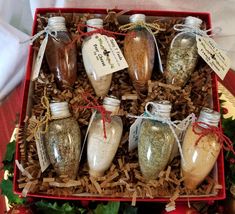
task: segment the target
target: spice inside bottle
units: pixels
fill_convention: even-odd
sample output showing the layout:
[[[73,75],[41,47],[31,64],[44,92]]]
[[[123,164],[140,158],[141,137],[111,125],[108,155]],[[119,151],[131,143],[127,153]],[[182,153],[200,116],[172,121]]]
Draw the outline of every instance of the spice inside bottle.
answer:
[[[71,115],[69,111],[68,104],[67,102],[61,102],[57,103],[51,103],[50,106],[52,116],[52,120],[48,126],[48,131],[46,135],[47,142],[46,146],[49,158],[55,170],[58,175],[67,175],[74,179],[77,175],[79,164],[79,159],[81,147],[81,135],[79,126],[77,122]]]
[[[154,66],[155,50],[155,45],[153,37],[148,31],[148,30],[143,27],[137,25],[137,27],[129,32],[125,37],[124,42],[124,55],[129,67],[128,70],[129,75],[137,92],[146,93],[148,80],[152,79],[151,78],[152,72]],[[144,14],[135,14],[130,17],[130,22],[132,23],[145,22],[146,18]]]
[[[66,28],[65,21],[65,17],[52,17],[48,19],[48,27],[54,32],[53,35],[48,35],[48,42],[46,47],[45,54],[50,71],[54,74],[56,83],[58,88],[62,90],[68,87],[72,87],[77,79],[77,53],[76,44],[72,42],[71,37],[69,33]]]
[[[196,188],[206,177],[212,169],[215,163],[220,152],[221,146],[218,140],[218,136],[214,133],[210,133],[205,136],[204,135],[196,145],[196,142],[200,136],[200,135],[194,133],[191,124],[187,130],[183,141],[182,150],[185,161],[185,163],[181,161],[181,167],[184,179],[184,183],[187,188],[192,190]],[[209,125],[217,127],[220,119],[220,113],[207,108],[203,108],[200,113],[200,115],[197,122],[203,122]],[[209,127],[203,124],[199,124],[196,128],[196,132],[200,132]]]
[[[164,170],[168,163],[172,150],[175,140],[174,136],[168,124],[159,121],[148,119],[143,119],[141,124],[139,137],[138,148],[138,155],[140,168],[143,175],[146,179],[156,179],[161,171]],[[165,120],[170,120],[171,103],[168,101],[157,101],[152,108],[151,114]]]
[[[122,136],[123,126],[122,120],[119,116],[115,116],[119,109],[120,104],[120,100],[113,97],[105,97],[103,104],[105,110],[112,113],[111,120],[110,122],[106,122],[105,125],[106,134],[107,138],[104,138],[103,120],[101,113],[98,113],[92,123],[91,127],[89,131],[88,138],[87,154],[89,169],[89,175],[96,177],[103,176],[105,172],[111,165],[117,151]]]
[[[112,74],[105,75],[101,77],[98,77],[95,71],[95,65],[92,64],[89,60],[89,56],[87,52],[87,49],[89,41],[91,37],[90,35],[89,37],[85,38],[83,43],[82,46],[82,55],[84,66],[90,82],[95,91],[95,92],[98,97],[102,97],[106,95],[108,92],[109,91],[112,79]],[[103,28],[103,20],[101,19],[95,18],[97,19],[90,19],[87,21],[87,25],[90,26],[92,26],[87,28],[87,32],[91,32],[97,29],[93,28],[92,27],[100,28]]]
[[[189,16],[190,17],[186,17],[185,22],[183,26],[182,32],[178,33],[174,38],[171,43],[168,54],[167,58],[166,73],[166,77],[167,83],[179,86],[181,87],[185,85],[195,68],[197,64],[199,56],[198,53],[196,39],[196,31],[199,30],[202,23],[202,20],[198,18]]]

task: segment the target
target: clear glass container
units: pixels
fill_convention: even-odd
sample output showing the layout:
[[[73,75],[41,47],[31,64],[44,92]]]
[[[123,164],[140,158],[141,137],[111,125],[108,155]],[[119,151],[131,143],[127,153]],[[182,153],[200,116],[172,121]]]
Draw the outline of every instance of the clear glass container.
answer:
[[[201,138],[197,145],[196,144],[197,139],[201,136],[194,133],[192,129],[192,125],[190,125],[187,130],[183,141],[182,150],[185,161],[185,163],[181,161],[181,168],[184,179],[184,183],[187,188],[192,190],[196,188],[206,177],[212,169],[218,157],[221,148],[221,144],[219,143],[217,135],[213,133],[209,133],[209,134]],[[200,113],[200,115],[197,121],[199,122],[203,122],[209,125],[217,127],[220,119],[220,113],[207,108],[203,108]],[[196,129],[197,132],[201,132],[203,128],[204,129],[208,127],[204,125],[199,125]]]
[[[165,124],[161,122],[148,119],[143,119],[141,124],[139,137],[138,144],[138,155],[140,168],[143,175],[146,179],[156,179],[161,171],[164,170],[168,163],[173,147],[175,140],[174,136],[169,126],[170,125]],[[165,119],[170,119],[171,105],[169,101],[159,101],[154,103],[156,106],[152,108],[152,114]]]
[[[54,31],[54,38],[49,34],[48,42],[46,47],[45,54],[50,71],[54,74],[56,83],[58,88],[62,90],[68,87],[72,87],[77,79],[77,54],[76,43],[72,43],[71,36],[67,30],[65,24],[65,17],[53,17],[48,19],[48,27]]]
[[[155,52],[155,45],[153,37],[146,29],[140,26],[138,26],[132,30],[125,36],[124,43],[124,55],[129,67],[128,68],[128,72],[130,77],[137,92],[146,92],[147,88],[148,80],[150,80],[152,75],[152,71],[154,66]],[[145,14],[135,14],[130,17],[130,22],[134,23],[140,21],[145,22]]]
[[[46,145],[47,151],[50,161],[58,175],[67,175],[72,178],[75,179],[78,172],[80,152],[81,148],[81,135],[79,126],[77,122],[71,115],[69,111],[67,102],[61,102],[59,103],[51,103],[50,106],[52,116],[52,120],[48,126],[48,131],[46,135],[47,140]]]
[[[200,30],[200,27],[202,23],[202,20],[195,17],[188,16],[185,20],[185,26],[182,32],[178,33],[172,41],[169,50],[167,58],[166,73],[166,80],[168,84],[172,84],[180,87],[184,86],[190,77],[196,66],[198,61],[199,55],[198,55],[196,39],[196,33],[195,35],[196,30]],[[193,31],[190,29],[196,29]]]
[[[95,91],[95,92],[98,97],[104,97],[108,92],[110,88],[112,80],[112,74],[110,74],[100,77],[99,78],[96,74],[94,64],[93,66],[89,60],[89,57],[87,53],[87,46],[89,42],[90,38],[90,36],[86,38],[85,38],[82,45],[82,53],[83,63],[88,77],[91,84]],[[101,19],[91,19],[87,21],[87,25],[90,26],[92,26],[98,28],[103,28],[103,20]],[[93,27],[88,27],[87,31],[90,32],[95,30],[97,29],[91,28]]]
[[[89,131],[88,138],[87,154],[89,169],[89,174],[94,177],[99,177],[104,175],[105,171],[109,168],[112,163],[113,159],[114,158],[120,143],[122,135],[123,128],[123,124],[121,119],[119,116],[115,116],[115,114],[119,109],[120,101],[113,97],[106,97],[104,100],[103,105],[106,110],[112,112],[111,121],[110,123],[106,122],[105,125],[107,139],[104,138],[103,121],[101,116],[98,112],[93,122]]]

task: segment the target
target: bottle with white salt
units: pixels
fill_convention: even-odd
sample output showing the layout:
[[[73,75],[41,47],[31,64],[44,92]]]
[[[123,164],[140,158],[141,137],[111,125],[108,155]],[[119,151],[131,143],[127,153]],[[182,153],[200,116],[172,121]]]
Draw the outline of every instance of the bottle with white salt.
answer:
[[[203,130],[208,128],[207,124],[211,126],[217,127],[220,120],[220,113],[212,110],[208,108],[203,108],[201,111],[197,122],[202,122],[204,123],[199,123],[194,131],[192,125],[189,126],[187,130],[183,141],[182,150],[185,161],[181,161],[181,168],[183,175],[184,179],[184,183],[187,188],[192,190],[196,188],[206,177],[212,169],[217,159],[221,149],[221,145],[219,142],[218,136],[214,133],[209,133],[204,136],[197,143],[197,139],[201,136],[193,132],[201,133]]]
[[[116,153],[119,146],[122,135],[123,128],[123,124],[121,119],[119,116],[115,116],[119,109],[120,104],[120,100],[119,100],[114,97],[105,97],[103,103],[105,110],[112,113],[111,120],[112,121],[106,122],[105,121],[106,139],[104,137],[104,132],[102,116],[99,112],[97,114],[91,125],[88,136],[87,154],[89,169],[89,174],[94,177],[98,177],[103,176],[105,172],[110,166]]]
[[[52,117],[52,121],[49,122],[48,129],[46,136],[47,141],[46,144],[47,151],[50,161],[58,175],[67,175],[73,179],[75,179],[78,172],[80,151],[81,149],[81,134],[79,126],[75,118],[73,118],[69,110],[68,103],[66,102],[60,102],[56,103],[51,103],[50,108]]]
[[[83,63],[90,82],[95,91],[96,95],[99,97],[104,97],[108,92],[109,91],[112,79],[112,74],[105,75],[101,77],[98,77],[95,71],[95,65],[94,65],[89,61],[89,57],[87,52],[89,41],[90,43],[91,36],[88,36],[88,37],[84,39],[82,46],[82,53]],[[103,28],[103,20],[101,19],[96,18],[94,19],[89,19],[86,24],[89,26],[93,26],[87,28],[87,32],[91,32],[97,29],[91,27],[102,28]]]

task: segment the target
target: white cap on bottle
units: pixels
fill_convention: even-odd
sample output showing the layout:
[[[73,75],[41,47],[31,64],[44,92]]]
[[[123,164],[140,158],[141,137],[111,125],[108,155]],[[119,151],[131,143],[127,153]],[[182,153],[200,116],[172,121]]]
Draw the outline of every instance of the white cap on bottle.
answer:
[[[105,97],[103,101],[103,105],[107,111],[111,111],[113,113],[117,113],[119,109],[121,101],[115,97],[113,96],[109,96],[111,97]]]
[[[86,24],[89,26],[95,27],[98,28],[103,28],[103,20],[98,18],[93,18],[95,19],[91,19],[87,20]],[[95,28],[87,27],[87,32],[90,32],[96,30]]]
[[[142,21],[145,22],[146,20],[146,16],[143,14],[134,14],[130,16],[129,19],[131,23]]]
[[[69,109],[68,102],[60,102],[56,103],[50,103],[50,108],[52,116],[52,119],[59,119],[66,118],[71,116]]]
[[[172,106],[171,102],[167,100],[162,100],[164,101],[158,101],[154,102],[154,105],[152,107],[151,113],[157,116],[161,117],[165,119],[170,119],[170,114]]]
[[[191,16],[187,16],[189,17],[186,17],[185,21],[185,25],[192,27],[199,28],[201,27],[202,21],[201,19]]]
[[[209,125],[218,127],[218,124],[220,120],[220,113],[211,109],[204,107],[203,107],[201,111],[200,110],[200,114],[199,117],[197,121],[199,122],[203,122]],[[206,126],[201,125],[204,127]]]
[[[48,28],[49,26],[52,30],[57,31],[67,31],[65,23],[65,18],[61,16],[54,16],[56,17],[52,17],[48,19]]]

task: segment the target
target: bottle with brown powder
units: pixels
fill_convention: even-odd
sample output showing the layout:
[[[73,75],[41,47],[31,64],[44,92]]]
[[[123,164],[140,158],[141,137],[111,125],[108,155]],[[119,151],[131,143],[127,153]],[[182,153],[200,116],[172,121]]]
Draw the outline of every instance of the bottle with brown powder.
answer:
[[[68,176],[74,179],[76,176],[78,171],[81,142],[81,135],[79,126],[77,122],[71,115],[69,111],[68,104],[67,102],[60,102],[58,103],[51,103],[50,106],[52,116],[52,120],[49,124],[48,129],[46,136],[47,141],[46,146],[49,158],[55,170],[58,175],[70,175]]]
[[[175,85],[182,87],[187,82],[195,68],[199,57],[197,49],[196,36],[197,30],[199,30],[202,23],[202,20],[198,18],[189,16],[190,17],[186,17],[185,23],[182,27],[181,32],[175,36],[171,43],[167,58],[166,73],[166,77],[167,83]]]
[[[135,88],[139,92],[145,92],[147,89],[147,84],[151,77],[154,64],[155,54],[155,45],[153,37],[148,30],[141,26],[137,26],[136,28],[132,30],[125,36],[124,43],[124,55],[129,67],[128,69],[129,75],[132,81]],[[146,18],[144,14],[135,14],[129,17],[131,23],[145,22]]]
[[[106,111],[112,112],[111,121],[105,123],[106,135],[106,140],[104,137],[104,133],[102,116],[98,113],[92,123],[91,127],[89,131],[88,138],[87,154],[89,169],[89,175],[96,177],[103,176],[104,172],[109,168],[116,153],[122,136],[123,126],[122,120],[119,116],[115,116],[119,109],[120,102],[121,101],[113,97],[105,97],[104,102],[103,100],[103,105]]]
[[[46,48],[45,54],[49,67],[50,71],[54,74],[56,83],[58,88],[62,90],[68,87],[72,87],[77,79],[77,54],[76,43],[72,43],[71,37],[69,33],[66,28],[65,21],[64,17],[58,16],[60,17],[53,17],[49,18],[48,22],[48,26],[52,32],[54,32],[53,36],[49,34],[48,41]]]
[[[156,179],[161,171],[167,166],[172,150],[175,140],[174,136],[168,124],[162,122],[149,119],[143,119],[140,129],[139,139],[138,144],[138,155],[140,168],[143,175],[146,179]],[[153,108],[152,106],[151,114],[162,119],[166,120],[170,120],[171,103],[168,101],[159,101],[154,103]]]
[[[214,133],[210,133],[202,137],[196,145],[197,140],[200,136],[194,133],[192,125],[190,125],[187,130],[183,141],[182,150],[185,162],[181,162],[181,167],[184,179],[184,183],[187,188],[192,190],[196,188],[206,177],[212,169],[215,163],[220,152],[221,145],[218,140],[218,136]],[[208,125],[217,127],[220,119],[220,113],[207,108],[203,108],[200,113],[200,115],[197,122],[202,122],[208,124]],[[204,129],[208,128],[208,126],[199,123],[196,128],[196,131],[200,133]]]

